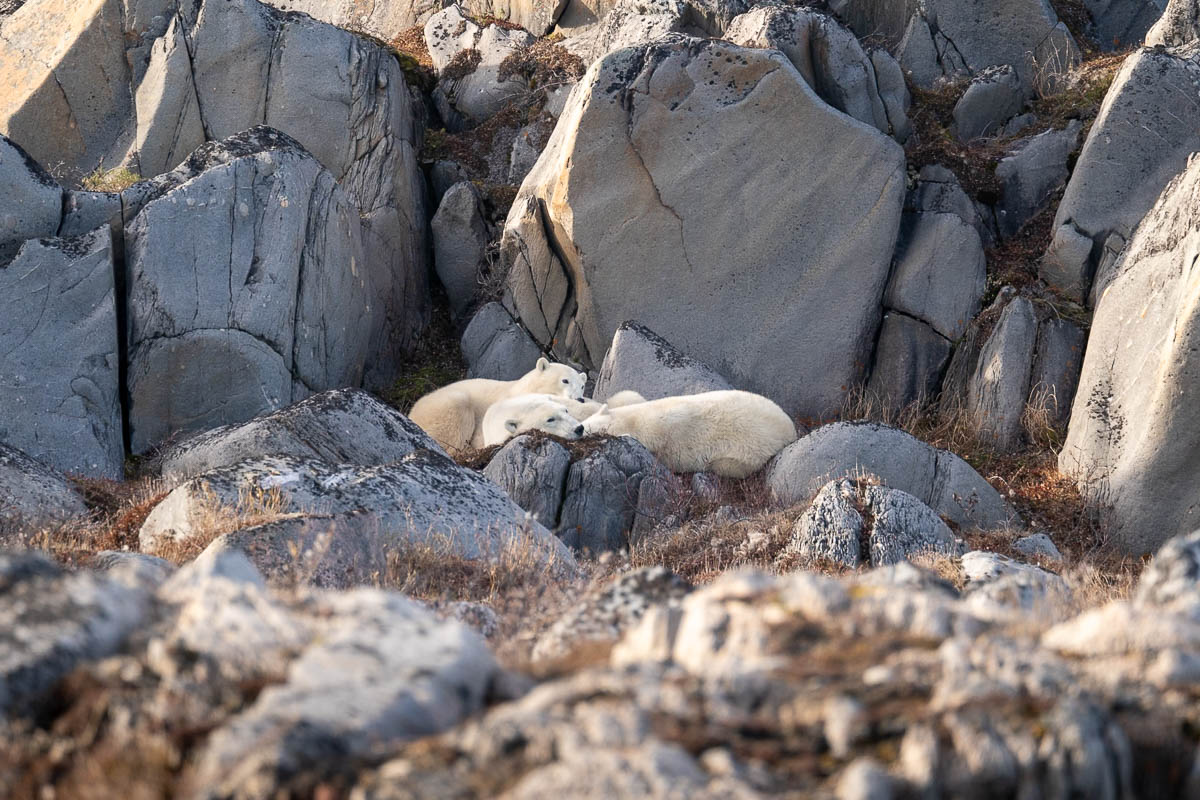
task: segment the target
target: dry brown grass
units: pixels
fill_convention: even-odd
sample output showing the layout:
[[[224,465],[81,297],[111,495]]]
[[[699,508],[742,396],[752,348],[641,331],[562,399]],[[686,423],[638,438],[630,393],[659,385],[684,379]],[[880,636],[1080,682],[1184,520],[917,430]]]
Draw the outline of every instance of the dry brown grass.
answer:
[[[287,502],[278,488],[262,489],[255,487],[247,487],[239,491],[237,501],[231,505],[225,503],[210,489],[206,489],[191,515],[192,535],[184,539],[166,541],[159,545],[154,554],[179,566],[192,560],[216,539],[225,534],[286,518],[292,516],[286,512]]]
[[[140,175],[127,167],[119,167],[105,170],[101,165],[81,179],[81,187],[87,191],[102,192],[120,192],[128,188],[142,179]]]
[[[500,65],[499,80],[504,81],[513,76],[518,76],[524,79],[532,89],[551,88],[579,80],[585,73],[586,67],[582,59],[556,44],[541,38],[529,46],[518,49],[505,58]]]
[[[442,290],[438,287],[434,291],[434,302],[430,324],[422,335],[416,348],[398,366],[397,372],[399,376],[393,384],[383,395],[384,400],[406,414],[416,401],[426,394],[451,383],[466,378],[467,368],[460,349],[458,333]]]

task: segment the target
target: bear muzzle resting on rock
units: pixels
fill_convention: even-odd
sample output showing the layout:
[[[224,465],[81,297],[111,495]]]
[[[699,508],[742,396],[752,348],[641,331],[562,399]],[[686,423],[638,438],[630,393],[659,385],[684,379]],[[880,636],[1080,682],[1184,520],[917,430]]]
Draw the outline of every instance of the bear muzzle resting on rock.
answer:
[[[724,390],[654,400],[617,408],[603,408],[583,422],[585,434],[600,433],[631,436],[640,442],[672,472],[691,472],[710,471],[722,476],[743,478],[759,470],[781,449],[797,439],[793,421],[778,405],[763,396],[739,390]]]
[[[488,409],[497,402],[516,396],[532,394],[548,394],[558,396],[565,402],[582,399],[587,376],[566,365],[553,363],[540,357],[533,369],[514,382],[485,379],[471,379],[455,382],[422,397],[409,412],[409,418],[429,434],[452,456],[467,449],[484,447],[482,429],[483,419]]]
[[[570,400],[545,394],[531,394],[506,399],[492,405],[486,412],[483,422],[483,446],[502,444],[515,435],[533,430],[537,430],[568,439],[576,439],[583,435],[584,428],[578,419],[571,414],[571,409],[576,403]]]

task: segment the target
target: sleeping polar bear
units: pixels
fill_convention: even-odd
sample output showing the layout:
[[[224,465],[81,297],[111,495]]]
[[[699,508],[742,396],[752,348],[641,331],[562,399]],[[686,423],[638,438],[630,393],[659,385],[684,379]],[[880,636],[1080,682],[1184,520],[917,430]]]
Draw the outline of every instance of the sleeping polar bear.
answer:
[[[485,414],[482,425],[483,446],[501,445],[512,437],[531,430],[538,430],[568,439],[577,439],[583,434],[584,428],[578,419],[571,414],[571,407],[579,404],[569,399],[546,394],[530,394],[507,398],[492,405]]]
[[[586,376],[566,365],[549,362],[546,358],[540,358],[533,369],[515,381],[504,381],[485,379],[471,379],[455,382],[422,397],[413,407],[408,417],[437,441],[439,445],[452,455],[470,448],[483,447],[482,424],[484,415],[491,405],[507,398],[528,394],[550,394],[574,401],[583,397]]]
[[[673,472],[691,472],[710,471],[722,476],[737,478],[745,477],[760,469],[781,449],[796,440],[796,431],[791,419],[778,405],[763,396],[739,390],[722,390],[660,399],[617,408],[603,408],[583,422],[585,434],[602,433],[633,436]]]

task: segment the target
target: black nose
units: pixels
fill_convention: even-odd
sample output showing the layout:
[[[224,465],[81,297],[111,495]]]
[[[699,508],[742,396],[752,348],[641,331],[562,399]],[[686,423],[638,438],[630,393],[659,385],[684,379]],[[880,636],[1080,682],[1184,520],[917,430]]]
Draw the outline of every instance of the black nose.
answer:
[[[581,424],[576,427],[575,432],[577,436],[582,436],[584,432],[584,426]]]

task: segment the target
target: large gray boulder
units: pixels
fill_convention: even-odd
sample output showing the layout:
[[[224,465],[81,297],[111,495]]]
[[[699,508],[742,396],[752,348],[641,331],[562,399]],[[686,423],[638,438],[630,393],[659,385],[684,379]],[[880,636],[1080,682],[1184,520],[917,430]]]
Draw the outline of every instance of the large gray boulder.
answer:
[[[6,197],[3,209],[0,213],[0,268],[7,264],[26,240],[57,235],[63,214],[63,189],[45,170],[14,142],[0,135],[0,188]]]
[[[287,14],[252,0],[182,3],[171,0],[98,0],[80,5],[57,0],[33,0],[4,22],[4,36],[0,36],[0,82],[8,87],[0,101],[0,132],[13,138],[43,164],[62,164],[72,178],[99,168],[123,165],[148,178],[175,168],[205,139],[220,140],[265,123],[299,140],[341,184],[360,216],[365,264],[390,279],[378,299],[386,324],[375,333],[366,375],[372,387],[391,382],[398,354],[411,347],[429,319],[425,229],[424,183],[415,157],[420,145],[419,111],[397,59],[382,45],[299,14]]]
[[[894,93],[882,87],[877,77],[874,54],[865,52],[855,35],[827,15],[811,9],[780,6],[763,6],[735,18],[723,37],[741,46],[776,49],[783,52],[819,96],[835,108],[902,141],[907,138],[910,128],[906,113],[910,97],[902,81]]]
[[[994,329],[984,344],[975,365],[974,373],[967,387],[967,405],[973,426],[981,439],[1002,451],[1014,450],[1023,440],[1021,421],[1029,396],[1030,380],[1038,334],[1038,322],[1031,301],[1019,296],[1006,306]]]
[[[1112,540],[1131,553],[1149,553],[1168,538],[1196,529],[1200,504],[1194,476],[1199,468],[1200,436],[1193,410],[1197,401],[1193,356],[1199,321],[1196,315],[1197,284],[1192,270],[1200,244],[1198,187],[1200,183],[1200,162],[1193,158],[1185,171],[1171,183],[1131,241],[1113,279],[1096,307],[1064,449],[1058,458],[1061,471],[1075,479],[1085,496],[1107,508]]]
[[[1056,77],[1078,62],[1080,55],[1074,39],[1045,0],[941,0],[890,2],[876,0],[832,0],[828,7],[860,37],[877,36],[894,47],[898,60],[917,86],[930,89],[943,80],[979,74],[990,66],[1010,65],[1015,68],[1027,95],[1036,87],[1049,88]]]
[[[329,388],[360,385],[375,333],[382,328],[390,275],[364,260],[359,214],[328,171],[292,139],[265,127],[201,147],[180,169],[126,191],[127,334],[130,447],[138,454],[173,434],[241,422]],[[179,263],[185,263],[191,280],[179,281]]]
[[[1189,155],[1200,149],[1200,109],[1178,98],[1193,96],[1200,77],[1200,50],[1193,46],[1172,50],[1143,48],[1126,58],[1112,84],[1079,155],[1055,217],[1055,229],[1067,227],[1096,244],[1082,263],[1083,247],[1053,247],[1060,265],[1045,276],[1074,296],[1085,296],[1092,277],[1101,245],[1113,232],[1128,240],[1171,179],[1185,169]]]
[[[442,5],[434,0],[388,0],[366,4],[352,0],[267,0],[268,4],[283,11],[304,13],[336,27],[356,31],[363,31],[382,41],[391,41],[401,32],[416,25],[423,25]]]
[[[942,336],[952,340],[959,339],[979,310],[981,298],[986,288],[986,258],[978,230],[956,213],[921,212],[905,214],[892,273],[884,298],[885,306],[926,323]]]
[[[607,0],[595,0],[598,5],[610,6],[598,23],[586,26],[563,42],[563,47],[587,64],[591,64],[608,54],[625,48],[640,46],[671,33],[684,33],[700,36],[708,35],[706,31],[696,24],[689,3],[684,0],[616,0],[615,4]],[[564,19],[568,18],[574,7],[583,6],[582,0],[570,0]]]
[[[767,484],[776,500],[787,505],[809,502],[829,480],[864,475],[875,476],[886,486],[911,494],[943,517],[959,525],[986,529],[1003,527],[1016,519],[1015,513],[1005,500],[969,465],[953,453],[935,448],[898,429],[874,423],[840,422],[818,428],[783,450],[768,467]]]
[[[81,662],[102,658],[115,652],[129,634],[138,628],[149,612],[148,597],[142,592],[110,578],[86,570],[74,573],[65,572],[43,555],[32,553],[0,553],[0,716],[34,712],[55,684]]]
[[[86,514],[87,508],[83,498],[62,474],[16,449],[0,442],[0,529],[20,530],[24,526],[36,526],[47,521],[68,519]]]
[[[951,342],[924,323],[895,311],[884,314],[870,379],[867,385],[869,395],[882,401],[890,408],[899,409],[916,402],[929,402],[937,393],[942,373],[948,362],[952,348]]]
[[[562,445],[549,438],[539,438],[529,435],[522,435],[513,438],[494,455],[483,471],[484,475],[501,487],[515,503],[530,514],[537,521],[551,530],[557,526],[563,498],[563,492],[570,463],[570,454]]]
[[[534,39],[528,32],[492,24],[481,27],[468,19],[459,5],[450,5],[432,16],[424,25],[424,38],[434,64],[440,75],[435,100],[446,103],[456,113],[477,124],[497,113],[531,88],[520,75],[505,75],[502,66],[505,59],[533,43]],[[453,116],[443,112],[443,117]]]
[[[509,267],[508,305],[538,340],[558,354],[595,369],[620,323],[635,318],[739,386],[774,397],[786,410],[815,416],[836,410],[869,361],[904,194],[904,158],[897,143],[827,106],[783,54],[676,36],[608,55],[593,65],[574,91],[542,157],[521,188],[506,225],[503,250]],[[712,312],[738,336],[713,336]],[[744,197],[737,214],[729,215],[729,197]],[[740,242],[734,262],[726,254],[734,241]],[[761,189],[745,196],[748,184]]]
[[[338,389],[319,393],[291,406],[239,424],[219,427],[197,435],[169,448],[160,458],[162,476],[172,482],[249,459],[276,456],[320,459],[330,463],[368,466],[392,463],[419,449],[439,450],[436,443],[404,415],[365,392],[355,389]]]
[[[461,342],[461,350],[468,367],[468,377],[501,380],[516,380],[528,372],[542,355],[541,348],[499,302],[490,302],[482,307],[472,318],[463,334]]]
[[[0,269],[0,405],[5,409],[0,426],[1,440],[64,472],[118,480],[124,477],[124,449],[120,391],[118,331],[111,232],[106,225],[91,233],[74,239],[40,239],[27,241],[7,268]]]
[[[328,515],[326,530],[335,539],[343,535],[356,536],[368,546],[396,550],[410,545],[430,547],[449,556],[473,560],[501,558],[512,547],[525,547],[537,559],[571,568],[574,562],[569,552],[539,523],[526,520],[524,511],[510,501],[501,489],[476,472],[460,467],[438,452],[420,449],[391,464],[365,467],[337,465],[311,458],[275,457],[252,459],[197,475],[173,490],[149,514],[139,533],[142,552],[154,553],[173,542],[187,541],[206,533],[205,525],[221,507],[236,512],[247,505],[247,498],[263,498],[263,505],[285,514]],[[253,556],[250,539],[240,542]],[[303,539],[307,532],[292,532],[287,535]]]
[[[617,330],[602,363],[593,394],[595,399],[603,401],[620,391],[633,390],[650,400],[733,388],[726,380],[704,364],[682,353],[647,327],[634,321],[625,321]]]
[[[490,237],[484,215],[481,195],[471,182],[464,181],[454,185],[445,193],[431,223],[435,270],[446,292],[453,313],[457,316],[463,315],[473,303],[479,287],[480,270],[486,264],[486,252]]]
[[[1151,45],[1165,42],[1151,41],[1148,34],[1164,14],[1164,8],[1169,13],[1171,4],[1166,0],[1085,0],[1084,5],[1090,14],[1092,22],[1090,32],[1103,50],[1121,50],[1147,39],[1146,44]],[[1168,42],[1173,45],[1179,42]]]
[[[1069,175],[1068,158],[1075,149],[1082,123],[1074,119],[1062,130],[1048,131],[1025,140],[1002,159],[996,169],[996,176],[1001,185],[1001,199],[996,209],[997,225],[1002,236],[1011,236],[1046,206],[1053,194],[1065,184]]]
[[[1200,3],[1196,0],[1168,0],[1162,14],[1147,33],[1145,40],[1146,46],[1164,45],[1170,47],[1187,44],[1200,38]]]
[[[1078,384],[1087,338],[1087,334],[1075,323],[1065,319],[1051,318],[1041,321],[1038,330],[1037,341],[1030,379],[1030,404],[1039,404],[1047,412],[1048,420],[1053,427],[1064,429],[1069,419],[1072,404]]]
[[[964,93],[954,107],[952,132],[960,142],[967,143],[982,137],[999,135],[1008,120],[1020,113],[1025,102],[1025,89],[1017,72],[1012,66],[1006,64],[985,69],[971,81]]]

